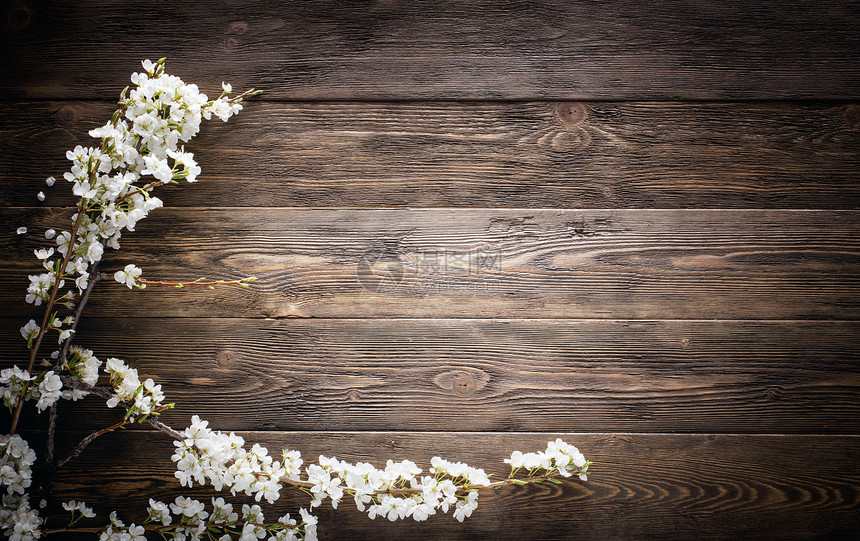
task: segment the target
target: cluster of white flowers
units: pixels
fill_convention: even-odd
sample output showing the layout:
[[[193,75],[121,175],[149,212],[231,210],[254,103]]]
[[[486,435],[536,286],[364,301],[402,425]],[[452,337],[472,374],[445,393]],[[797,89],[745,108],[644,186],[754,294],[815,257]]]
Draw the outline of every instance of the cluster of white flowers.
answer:
[[[268,541],[317,541],[316,518],[304,509],[300,509],[301,524],[287,514],[279,518],[277,523],[267,525],[262,511],[259,505],[243,504],[241,517],[234,509],[232,504],[219,497],[211,499],[212,506],[211,511],[206,511],[206,506],[200,501],[190,498],[179,496],[170,504],[149,499],[148,517],[144,524],[156,531],[164,538],[179,541],[209,539],[221,541],[230,541],[234,539],[233,534],[238,533],[240,541],[256,541],[269,535]],[[114,523],[113,527],[101,537],[105,541],[110,541],[115,538],[109,537],[128,530]]]
[[[11,411],[17,404],[21,396],[25,396],[25,400],[32,396],[33,390],[28,384],[34,379],[27,371],[22,369],[17,366],[1,370],[0,372],[0,393],[6,405]]]
[[[2,507],[0,507],[0,528],[10,540],[26,540],[39,538],[42,521],[37,512],[30,507],[28,496],[25,492],[32,482],[32,466],[36,459],[35,453],[19,435],[0,435],[0,487],[5,488],[5,493],[2,497]]]
[[[75,500],[71,500],[62,504],[62,508],[72,513],[74,515],[77,511],[84,517],[91,518],[96,516],[92,509],[87,506],[85,502],[76,502]]]
[[[32,465],[35,461],[36,455],[25,440],[17,435],[0,435],[0,487],[4,487],[7,494],[24,494],[26,489],[30,486],[32,475]]]
[[[57,342],[61,344],[75,332],[69,328],[64,329],[63,326],[72,324],[74,320],[73,316],[68,316],[62,320],[56,317],[49,320],[47,326],[47,330],[56,330],[59,334]],[[28,323],[20,329],[21,336],[28,342],[28,347],[32,347],[33,341],[39,333],[41,328],[32,318]]]
[[[20,397],[37,399],[36,407],[41,412],[55,403],[60,398],[77,400],[87,395],[86,391],[75,389],[64,390],[60,375],[53,370],[48,370],[37,375],[33,376],[17,366],[0,371],[0,395],[6,405],[10,410],[16,406]],[[72,346],[70,350],[71,354],[61,368],[69,370],[71,375],[88,384],[93,385],[98,381],[98,369],[101,363],[97,358],[93,356],[92,351]]]
[[[509,459],[503,461],[510,465],[512,470],[511,476],[515,475],[520,468],[528,471],[529,476],[533,476],[543,471],[542,475],[549,475],[558,474],[564,477],[568,477],[572,475],[569,470],[574,470],[582,481],[587,480],[587,467],[591,464],[575,446],[568,444],[559,438],[554,441],[549,442],[545,451],[534,453],[522,453],[518,451],[514,451]]]
[[[318,506],[327,498],[335,509],[346,494],[351,495],[358,510],[367,512],[370,519],[381,515],[393,521],[410,517],[419,522],[440,511],[446,513],[453,511],[453,517],[461,522],[477,508],[478,488],[492,485],[485,470],[435,457],[431,461],[430,475],[420,476],[422,470],[412,461],[388,461],[382,470],[362,461],[355,464],[320,455],[318,464],[309,464],[304,470],[306,480],[300,477],[303,461],[298,451],[283,451],[281,461],[272,460],[265,447],[255,444],[248,450],[242,437],[211,430],[206,421],[194,415],[191,425],[183,431],[184,439],[173,443],[177,448],[171,460],[177,463],[175,476],[183,486],[210,483],[216,490],[229,489],[233,495],[241,492],[272,503],[280,496],[281,482],[287,480],[301,487],[312,497],[310,508]],[[522,456],[530,466],[534,458],[538,460],[536,468],[545,463],[545,475],[571,475],[568,470],[586,471],[588,464],[576,448],[559,439],[549,443],[546,452],[524,454],[516,450],[506,463],[520,464]]]
[[[456,518],[462,521],[476,506],[477,493],[473,497],[467,488],[472,484],[486,485],[490,482],[484,471],[459,464],[449,472],[446,467],[455,465],[435,456],[431,470],[436,475],[419,477],[422,470],[414,462],[407,460],[396,462],[388,460],[384,469],[379,469],[368,463],[360,462],[354,464],[334,458],[319,456],[319,465],[313,464],[306,467],[307,479],[312,485],[308,491],[314,498],[309,505],[318,506],[327,496],[335,508],[345,492],[352,495],[357,509],[367,512],[370,519],[381,515],[392,521],[409,517],[421,522],[440,510],[445,513],[454,507]]]
[[[98,541],[147,541],[145,534],[146,530],[144,526],[132,523],[127,526],[117,516],[115,511],[110,514],[110,524],[100,536]]]
[[[62,395],[62,390],[63,386],[60,376],[51,369],[40,376],[41,378],[35,391],[38,399],[36,406],[39,411],[43,411],[55,403]]]
[[[184,440],[174,442],[177,449],[172,458],[177,464],[175,476],[183,486],[210,483],[216,490],[229,489],[234,494],[241,492],[272,503],[280,496],[281,480],[293,481],[312,497],[310,508],[318,506],[327,498],[335,509],[346,494],[351,495],[359,511],[366,511],[371,519],[381,515],[393,521],[410,517],[417,521],[425,520],[439,511],[446,513],[453,510],[453,517],[461,522],[477,508],[478,488],[492,485],[485,470],[435,457],[431,461],[430,475],[420,476],[422,470],[413,461],[387,462],[383,470],[361,461],[355,464],[320,455],[318,464],[309,464],[305,469],[306,479],[300,479],[302,460],[299,451],[283,451],[283,461],[274,461],[263,446],[255,443],[250,450],[244,449],[245,441],[239,436],[209,429],[208,422],[194,415],[191,425],[183,431]],[[542,467],[545,476],[559,475],[570,476],[573,468],[583,480],[589,464],[575,447],[559,439],[549,443],[545,452],[524,454],[516,450],[505,462],[512,465],[512,475],[520,468],[527,466],[531,477]]]
[[[63,509],[69,511],[72,515],[69,523],[69,527],[74,526],[81,518],[94,518],[96,515],[92,508],[88,507],[85,502],[78,502],[74,500],[71,500],[62,504]]]
[[[15,407],[22,396],[26,399],[37,398],[36,408],[41,412],[56,402],[63,394],[61,377],[51,369],[34,377],[17,366],[13,367],[0,371],[0,393],[6,406],[11,410]]]
[[[2,496],[2,507],[0,507],[0,528],[10,541],[29,541],[41,538],[42,533],[41,528],[44,521],[35,510],[30,507],[28,494],[7,494]]]
[[[186,84],[179,78],[165,73],[163,59],[157,62],[143,61],[144,72],[132,74],[134,89],[121,95],[120,108],[104,126],[90,131],[90,135],[102,141],[98,147],[78,146],[66,154],[73,166],[63,177],[73,184],[73,193],[79,197],[78,212],[72,216],[73,231],[46,230],[45,239],[56,239],[56,248],[36,249],[35,255],[46,272],[29,276],[30,283],[24,300],[37,306],[45,303],[73,306],[75,294],[72,290],[63,291],[68,280],[81,294],[89,284],[93,264],[101,260],[106,247],[118,249],[123,230],[133,231],[137,223],[151,211],[162,206],[162,200],[150,194],[155,187],[184,180],[194,183],[201,171],[193,156],[182,145],[198,133],[202,120],[216,116],[225,121],[242,109],[241,97],[233,100],[228,97],[231,87],[223,83],[223,93],[212,101],[193,84]],[[46,329],[41,329],[33,319],[21,331],[30,348],[37,336],[50,330],[57,331],[59,344],[70,337],[72,318],[60,319],[52,317]],[[117,281],[131,287],[142,287],[138,280],[142,270],[132,264],[114,275]],[[53,378],[49,379],[39,396],[43,398],[40,409],[50,405],[58,391]],[[50,188],[55,181],[52,176],[45,181]],[[26,234],[26,228],[20,227],[17,233]]]
[[[250,450],[244,448],[244,439],[232,433],[227,434],[209,429],[208,422],[194,415],[190,426],[183,432],[185,439],[173,442],[177,448],[171,459],[177,463],[176,477],[183,486],[192,487],[193,483],[204,484],[208,481],[216,490],[229,489],[233,495],[241,492],[249,496],[253,495],[258,502],[264,498],[271,504],[280,497],[281,478],[297,480],[300,474],[302,461],[298,452],[284,452],[280,461],[269,456],[266,448],[255,443]]]
[[[142,418],[158,412],[157,410],[167,406],[163,403],[165,397],[161,389],[161,385],[156,385],[150,377],[143,382],[140,381],[137,370],[126,365],[122,360],[115,358],[109,358],[106,363],[105,370],[110,377],[110,383],[115,393],[107,401],[107,406],[113,408],[121,402],[128,404],[126,418]]]
[[[95,357],[92,351],[78,346],[70,346],[69,353],[66,362],[62,365],[62,369],[66,370],[74,377],[80,381],[89,385],[94,385],[98,382],[99,375],[98,371],[102,363],[99,359]],[[75,388],[62,391],[62,398],[75,401],[88,396],[88,392]]]

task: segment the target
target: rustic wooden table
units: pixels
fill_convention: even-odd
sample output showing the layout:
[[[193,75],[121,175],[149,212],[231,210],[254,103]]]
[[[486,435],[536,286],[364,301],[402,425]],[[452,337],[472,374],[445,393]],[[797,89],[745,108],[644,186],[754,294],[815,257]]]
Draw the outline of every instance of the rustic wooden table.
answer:
[[[345,501],[339,510],[321,509],[322,539],[632,539],[847,538],[860,536],[860,219],[860,9],[852,2],[731,3],[702,1],[520,2],[218,2],[0,1],[0,224],[6,252],[0,263],[2,362],[5,367],[26,355],[17,329],[36,312],[22,300],[40,230],[66,227],[72,196],[64,181],[37,202],[45,177],[66,171],[65,150],[88,142],[87,130],[106,122],[119,92],[142,58],[168,57],[168,71],[216,95],[221,80],[266,91],[227,125],[211,122],[190,146],[204,170],[199,183],[162,192],[166,205],[124,238],[123,251],[106,253],[105,271],[137,261],[152,279],[260,277],[251,289],[134,291],[107,282],[96,289],[77,341],[104,357],[122,357],[159,382],[178,407],[163,420],[182,428],[193,412],[274,450],[286,447],[383,464],[386,458],[427,460],[436,453],[506,475],[501,461],[512,449],[535,450],[561,435],[595,462],[590,481],[482,492],[478,511],[463,524],[439,515],[425,523],[370,521]],[[141,521],[150,491],[208,496],[207,490],[181,491],[172,476],[170,439],[157,432],[135,429],[103,437],[59,473],[54,488],[57,500],[85,499],[102,515],[115,508],[128,521]],[[117,419],[97,398],[60,409],[61,447]],[[297,490],[278,502],[271,517],[307,503]],[[30,431],[45,427],[44,417],[27,415]],[[22,223],[37,234],[15,236]]]

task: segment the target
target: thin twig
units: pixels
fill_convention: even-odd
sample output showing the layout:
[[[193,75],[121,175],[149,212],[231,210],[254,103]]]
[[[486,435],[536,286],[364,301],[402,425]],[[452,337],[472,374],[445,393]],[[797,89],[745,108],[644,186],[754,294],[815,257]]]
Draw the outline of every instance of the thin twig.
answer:
[[[106,433],[117,429],[124,425],[131,424],[138,421],[133,419],[127,419],[110,427],[93,433],[84,438],[76,447],[69,456],[59,462],[55,468],[53,468],[53,473],[58,470],[70,460],[76,457],[94,440],[98,437]],[[69,376],[62,376],[63,386],[88,392],[106,399],[113,397],[110,388],[94,386],[87,384]],[[163,423],[153,416],[146,419],[145,422],[174,439],[179,440],[186,438],[182,433]],[[119,404],[123,406],[128,406],[124,401]],[[163,411],[163,408],[155,411],[158,412]]]
[[[91,278],[86,289],[81,298],[75,313],[73,319],[70,329],[73,331],[70,335],[64,342],[62,348],[58,357],[54,364],[53,369],[56,374],[60,372],[70,349],[72,341],[84,308],[95,285],[102,278],[98,271],[99,262],[98,261],[93,264],[92,269]],[[51,474],[53,467],[57,413],[57,404],[56,402],[49,407],[49,420],[47,437],[45,458],[46,464],[46,478],[43,485],[47,488],[51,481]]]
[[[92,264],[91,275],[88,285],[81,298],[75,313],[73,319],[70,329],[72,333],[64,342],[58,358],[54,366],[55,372],[61,368],[67,356],[84,308],[93,289],[96,283],[102,279],[102,275],[98,272],[99,260]]]
[[[125,419],[121,421],[101,430],[92,433],[80,441],[70,454],[65,458],[57,463],[55,470],[62,468],[67,462],[79,456],[84,449],[94,440],[103,435],[135,422],[133,419]]]
[[[50,314],[55,302],[62,276],[71,257],[74,252],[74,247],[77,237],[77,232],[79,228],[84,214],[85,214],[79,203],[77,216],[72,228],[66,253],[62,261],[53,286],[51,294],[46,304],[45,310],[41,326],[31,349],[27,372],[31,372],[42,340],[47,331],[48,321]],[[31,383],[28,380],[25,384],[13,414],[8,434],[15,434],[27,392]]]
[[[248,282],[256,280],[256,277],[250,277],[237,280],[228,281],[224,280],[211,281],[207,282],[201,280],[189,282],[176,282],[154,281],[138,278],[137,282],[143,285],[168,286],[178,287],[195,286],[207,286],[211,287],[221,285],[242,285]]]

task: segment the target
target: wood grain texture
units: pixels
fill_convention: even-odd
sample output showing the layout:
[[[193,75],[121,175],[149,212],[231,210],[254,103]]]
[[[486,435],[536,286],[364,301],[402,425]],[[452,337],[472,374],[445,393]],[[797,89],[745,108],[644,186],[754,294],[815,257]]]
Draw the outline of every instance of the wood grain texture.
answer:
[[[560,486],[545,484],[530,488],[512,487],[480,493],[478,510],[461,525],[448,516],[434,516],[427,523],[370,521],[345,500],[336,512],[326,505],[320,509],[321,539],[340,540],[367,539],[691,539],[781,539],[852,538],[860,534],[860,471],[856,459],[860,443],[856,437],[623,434],[376,433],[346,432],[268,432],[241,434],[250,442],[261,442],[273,452],[285,447],[301,450],[306,458],[335,453],[343,460],[365,460],[381,466],[387,458],[410,458],[425,468],[433,455],[463,461],[506,476],[502,459],[513,450],[543,450],[547,441],[560,436],[579,447],[595,464],[588,482],[570,482]],[[127,520],[141,519],[150,493],[157,491],[167,498],[191,492],[208,502],[210,491],[197,489],[180,491],[168,461],[173,447],[163,436],[135,431],[105,436],[60,475],[54,489],[59,502],[72,498],[88,500],[104,515],[119,504]],[[273,518],[307,503],[306,496],[291,490],[266,515]]]
[[[227,126],[213,122],[192,145],[204,171],[200,184],[164,192],[166,205],[125,238],[122,253],[107,253],[103,272],[138,262],[152,279],[260,277],[251,289],[129,291],[108,280],[97,289],[77,340],[102,357],[122,356],[158,381],[179,407],[163,418],[181,428],[193,413],[268,446],[383,464],[386,458],[412,458],[424,467],[435,453],[506,475],[501,460],[514,449],[536,450],[561,435],[596,462],[589,482],[487,491],[470,521],[435,516],[425,524],[370,521],[345,502],[340,511],[321,510],[321,539],[541,539],[860,539],[860,213],[860,10],[855,2],[600,1],[280,2],[219,2],[0,0],[0,304],[0,368],[25,357],[18,328],[36,312],[22,297],[46,228],[68,227],[68,186],[45,190],[44,177],[62,175],[66,150],[89,140],[86,130],[103,123],[140,59],[168,56],[168,70],[214,94],[221,80],[267,92]],[[213,495],[203,488],[180,490],[172,476],[171,443],[162,435],[137,427],[101,438],[57,477],[48,513],[59,526],[59,502],[74,498],[140,523],[149,496]],[[60,457],[87,432],[106,426],[121,415],[91,398],[60,408]],[[273,519],[308,502],[291,491],[267,516]],[[26,430],[43,430],[46,416],[26,413]],[[39,190],[49,192],[46,204],[34,202]]]
[[[99,358],[120,357],[160,383],[177,410],[163,414],[167,423],[183,424],[191,411],[225,430],[329,430],[536,431],[559,430],[630,432],[811,433],[860,434],[860,322],[472,320],[317,320],[153,319],[119,318],[83,320],[76,342],[92,347]],[[103,401],[96,398],[74,404],[64,403],[59,415],[64,428],[84,430],[117,422],[121,412],[105,409]],[[27,352],[12,322],[2,321],[0,366],[9,366]],[[38,427],[45,422],[33,414],[29,419]]]
[[[438,103],[278,103],[254,101],[227,125],[211,121],[190,145],[204,171],[194,189],[170,190],[164,198],[170,206],[315,206],[593,208],[857,208],[860,203],[860,125],[851,113],[858,106],[828,103]],[[51,206],[74,205],[67,182],[47,191],[43,180],[50,174],[59,178],[69,167],[64,150],[93,143],[87,131],[104,123],[114,106],[102,102],[52,101],[48,102],[0,102],[0,205],[36,205],[35,194],[46,189]]]
[[[643,319],[683,318],[780,319],[856,319],[860,313],[856,300],[860,289],[858,212],[792,211],[437,209],[428,210],[296,209],[236,209],[160,209],[124,239],[122,254],[109,254],[103,270],[112,272],[133,261],[144,265],[149,279],[237,278],[255,274],[260,279],[250,288],[129,291],[110,281],[91,297],[91,309],[106,315],[127,315],[131,301],[136,314],[151,317],[512,317]],[[32,253],[44,228],[68,224],[68,211],[13,208],[0,219],[0,229],[12,232],[21,223],[33,224],[31,234],[13,239],[0,276],[0,300],[9,305],[10,315],[31,313],[31,307],[22,302],[27,274],[34,272]]]
[[[730,3],[677,0],[655,4],[629,0],[596,2],[444,1],[429,4],[406,2],[242,2],[202,3],[143,1],[131,5],[103,0],[72,2],[55,1],[4,1],[0,65],[0,95],[4,98],[115,98],[118,82],[124,81],[142,58],[171,57],[171,71],[190,81],[211,84],[229,78],[236,88],[258,87],[277,99],[642,99],[786,99],[859,98],[860,81],[858,28],[860,13],[852,2]]]

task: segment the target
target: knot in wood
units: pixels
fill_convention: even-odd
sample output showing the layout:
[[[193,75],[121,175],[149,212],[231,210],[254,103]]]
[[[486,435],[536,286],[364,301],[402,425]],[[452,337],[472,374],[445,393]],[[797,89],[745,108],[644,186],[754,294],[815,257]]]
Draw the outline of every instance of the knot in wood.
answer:
[[[785,394],[783,389],[778,386],[771,386],[765,390],[765,395],[768,399],[772,400],[776,400],[782,398]]]
[[[32,11],[25,6],[18,6],[9,11],[7,18],[9,28],[13,31],[20,31],[29,26],[32,20]]]
[[[860,129],[860,105],[856,104],[851,104],[846,106],[843,116],[846,123],[851,129]]]
[[[461,369],[441,373],[434,378],[434,383],[443,389],[452,391],[459,396],[469,396],[486,386],[489,380],[489,375],[480,370],[474,369]]]
[[[224,350],[219,352],[217,356],[217,361],[220,367],[225,368],[229,368],[236,363],[236,358],[232,351]]]
[[[453,391],[457,394],[465,396],[472,394],[475,390],[477,385],[473,377],[466,373],[459,373],[454,377],[453,386]]]
[[[235,21],[228,26],[227,33],[233,35],[237,35],[244,34],[248,29],[248,23],[244,21]]]
[[[581,125],[587,119],[587,111],[584,104],[576,102],[558,104],[556,111],[559,119],[565,126],[574,127]]]
[[[60,108],[57,113],[57,116],[60,121],[67,124],[72,123],[76,118],[76,114],[74,110],[71,106],[66,105]]]

